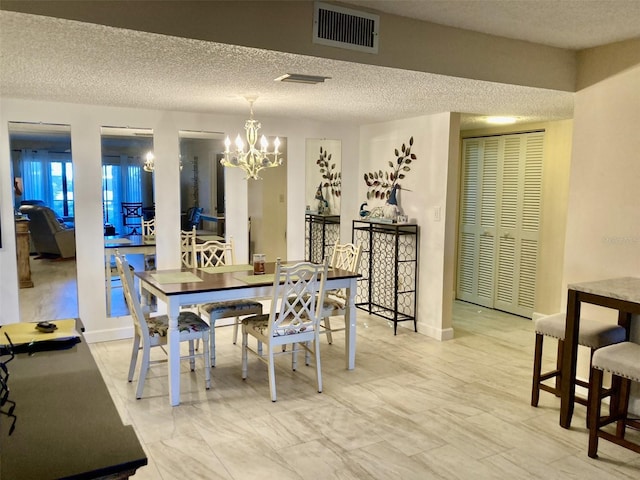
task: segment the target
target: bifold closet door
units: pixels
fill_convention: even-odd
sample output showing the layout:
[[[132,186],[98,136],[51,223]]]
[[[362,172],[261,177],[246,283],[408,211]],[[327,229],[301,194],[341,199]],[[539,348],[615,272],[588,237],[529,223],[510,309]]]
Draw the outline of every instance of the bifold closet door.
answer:
[[[458,274],[457,297],[462,300],[524,316],[531,317],[534,309],[541,203],[544,131],[531,133],[467,139],[463,143],[463,154],[460,229],[458,252]]]

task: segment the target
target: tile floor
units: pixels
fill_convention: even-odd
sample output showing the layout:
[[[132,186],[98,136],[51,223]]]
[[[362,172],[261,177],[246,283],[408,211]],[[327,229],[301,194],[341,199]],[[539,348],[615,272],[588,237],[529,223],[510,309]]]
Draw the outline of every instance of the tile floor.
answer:
[[[93,344],[91,348],[124,421],[134,427],[149,458],[149,465],[139,470],[134,478],[141,480],[198,479],[382,479],[570,479],[640,479],[640,455],[602,440],[598,460],[588,459],[584,407],[577,405],[572,428],[568,431],[558,426],[559,400],[543,391],[538,409],[529,406],[534,338],[531,321],[456,301],[454,309],[455,340],[439,342],[401,327],[396,337],[387,322],[359,311],[356,369],[348,372],[344,367],[343,333],[335,335],[331,346],[322,338],[323,394],[316,393],[313,366],[291,371],[288,357],[281,357],[276,371],[278,402],[270,402],[266,366],[254,358],[250,360],[249,379],[241,381],[240,347],[231,343],[231,327],[217,330],[217,365],[213,370],[211,390],[205,391],[201,362],[193,373],[183,361],[181,384],[182,405],[169,407],[166,364],[153,366],[145,386],[143,399],[135,400],[135,384],[126,382],[131,340]],[[550,345],[548,361],[550,365],[554,348]]]

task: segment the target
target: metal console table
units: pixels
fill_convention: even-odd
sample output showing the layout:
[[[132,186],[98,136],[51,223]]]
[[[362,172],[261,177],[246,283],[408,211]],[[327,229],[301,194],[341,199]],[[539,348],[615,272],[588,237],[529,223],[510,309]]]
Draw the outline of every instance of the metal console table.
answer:
[[[333,247],[335,243],[339,238],[340,228],[340,215],[334,215],[306,213],[305,218],[306,227],[305,230],[305,259],[310,262],[321,263],[326,256],[330,258],[333,252]]]
[[[414,321],[414,331],[417,331],[416,313],[417,303],[418,230],[418,225],[387,223],[364,220],[353,220],[352,241],[362,246],[362,258],[360,264],[360,272],[359,286],[356,298],[356,307],[378,316],[394,322],[394,335],[397,334],[397,322]]]

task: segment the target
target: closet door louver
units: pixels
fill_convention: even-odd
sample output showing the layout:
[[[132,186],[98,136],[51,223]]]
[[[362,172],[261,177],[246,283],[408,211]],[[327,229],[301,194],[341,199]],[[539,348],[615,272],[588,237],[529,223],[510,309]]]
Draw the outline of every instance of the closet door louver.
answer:
[[[538,250],[538,232],[540,223],[544,132],[529,133],[465,140],[463,144],[463,173],[461,199],[460,236],[458,255],[458,298],[481,305],[528,317],[532,316],[534,306]]]

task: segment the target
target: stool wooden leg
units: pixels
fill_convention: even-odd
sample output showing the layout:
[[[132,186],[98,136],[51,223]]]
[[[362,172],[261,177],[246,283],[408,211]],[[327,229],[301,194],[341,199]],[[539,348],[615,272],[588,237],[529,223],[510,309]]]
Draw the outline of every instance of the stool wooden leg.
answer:
[[[558,340],[557,357],[556,364],[557,362],[557,371],[558,373],[555,380],[556,380],[555,387],[556,385],[556,396],[560,398],[561,386],[561,378],[562,366],[562,362],[564,347],[564,340]]]
[[[621,378],[620,390],[620,396],[616,415],[618,418],[616,429],[616,436],[621,439],[623,439],[625,435],[626,422],[627,418],[631,381],[625,378]]]
[[[589,426],[589,433],[588,456],[592,458],[597,458],[598,440],[598,431],[600,427],[601,402],[603,374],[602,370],[592,369],[590,375],[591,381],[589,390],[591,394],[591,401],[589,411],[589,418],[588,422]]]
[[[542,362],[543,338],[544,336],[540,334],[536,334],[534,357],[534,361],[533,378],[532,388],[531,405],[535,407],[538,406],[540,390],[540,381]]]

